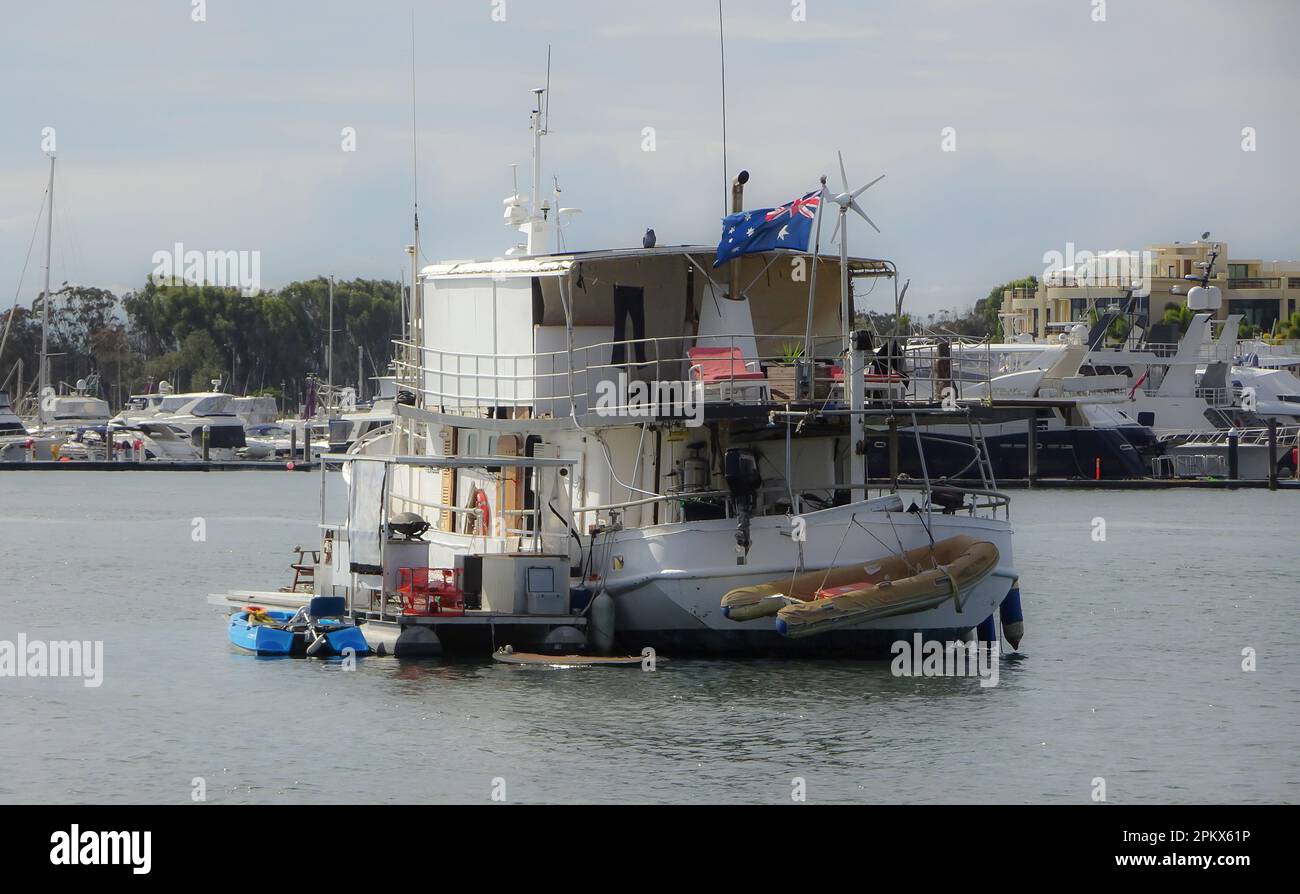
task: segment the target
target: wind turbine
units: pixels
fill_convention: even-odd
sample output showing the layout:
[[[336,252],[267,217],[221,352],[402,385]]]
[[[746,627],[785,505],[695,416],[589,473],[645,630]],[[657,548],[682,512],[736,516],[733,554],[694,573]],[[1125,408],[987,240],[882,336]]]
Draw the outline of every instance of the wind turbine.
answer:
[[[846,349],[852,324],[852,311],[849,286],[848,252],[847,245],[847,214],[851,209],[870,225],[877,233],[881,232],[879,228],[863,209],[856,199],[864,192],[884,178],[883,174],[853,192],[849,191],[849,184],[841,152],[837,152],[842,182],[842,192],[834,195],[827,195],[828,200],[838,206],[839,215],[831,239],[832,243],[839,235],[840,257],[842,327]]]
[[[842,336],[846,356],[844,380],[850,403],[851,442],[853,446],[850,455],[856,459],[857,445],[865,439],[865,428],[862,413],[864,402],[864,369],[859,365],[860,353],[851,342],[852,316],[848,261],[847,236],[847,212],[852,209],[879,233],[879,229],[857,202],[857,198],[883,178],[883,174],[851,193],[841,151],[837,152],[842,181],[842,192],[827,198],[838,206],[839,216],[832,239],[838,234],[840,238],[840,261]],[[852,499],[857,501],[865,498],[865,482],[859,480],[860,464],[852,461],[850,479]]]

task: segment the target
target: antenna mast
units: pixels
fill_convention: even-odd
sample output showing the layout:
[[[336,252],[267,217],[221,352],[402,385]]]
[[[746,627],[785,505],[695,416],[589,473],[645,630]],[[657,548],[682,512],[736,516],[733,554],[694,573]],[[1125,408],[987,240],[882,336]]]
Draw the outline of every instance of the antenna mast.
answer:
[[[719,37],[720,51],[722,148],[722,156],[724,192],[724,218],[728,214],[727,209],[728,205],[729,171],[727,157],[726,100],[725,51],[723,5],[723,0],[718,0]]]
[[[37,394],[38,406],[38,421],[43,428],[46,422],[45,411],[45,390],[48,386],[48,343],[47,338],[50,292],[52,235],[52,227],[54,203],[55,156],[50,153],[50,174],[48,192],[46,259],[44,277],[44,296],[42,302],[41,346],[38,376],[39,381]]]
[[[411,18],[411,86],[412,108],[412,149],[413,171],[413,198],[415,243],[418,251],[419,239],[418,196],[418,137],[416,91],[416,56],[415,15],[412,9]]]
[[[419,266],[420,244],[418,210],[418,137],[416,87],[416,54],[415,13],[412,9],[411,18],[411,72],[412,128],[413,192],[413,244],[408,247],[411,267],[410,302],[409,314],[404,317],[410,324],[410,333],[403,332],[403,338],[409,338],[413,351],[410,361],[418,370],[423,358],[421,347],[422,309],[419,291]]]
[[[536,99],[536,106],[531,115],[533,135],[533,177],[531,211],[528,229],[527,254],[531,255],[544,250],[539,237],[543,235],[545,226],[545,214],[541,190],[541,171],[542,137],[546,135],[545,120],[543,110],[547,88],[533,88]]]

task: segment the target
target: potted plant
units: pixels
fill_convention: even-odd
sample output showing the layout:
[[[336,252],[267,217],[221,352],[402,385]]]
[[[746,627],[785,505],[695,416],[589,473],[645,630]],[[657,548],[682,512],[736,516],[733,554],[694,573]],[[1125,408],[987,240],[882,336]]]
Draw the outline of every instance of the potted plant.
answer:
[[[781,345],[778,359],[768,365],[766,372],[772,397],[777,400],[823,399],[829,394],[830,376],[827,366],[805,356],[805,348],[803,342],[791,341]]]

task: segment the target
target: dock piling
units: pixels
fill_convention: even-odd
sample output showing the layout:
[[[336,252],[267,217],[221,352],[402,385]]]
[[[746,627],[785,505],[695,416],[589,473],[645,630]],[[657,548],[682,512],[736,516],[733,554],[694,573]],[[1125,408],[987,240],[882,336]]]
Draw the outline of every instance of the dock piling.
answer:
[[[1269,490],[1275,492],[1278,488],[1278,480],[1277,467],[1278,463],[1277,448],[1278,423],[1276,417],[1271,417],[1267,420],[1268,424],[1268,476]]]

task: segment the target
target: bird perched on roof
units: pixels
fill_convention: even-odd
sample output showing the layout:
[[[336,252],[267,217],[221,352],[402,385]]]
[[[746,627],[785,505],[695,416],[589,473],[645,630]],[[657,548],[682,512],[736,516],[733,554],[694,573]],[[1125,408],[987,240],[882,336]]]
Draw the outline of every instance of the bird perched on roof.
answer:
[[[653,228],[648,228],[643,238],[643,248],[654,248],[656,244],[656,235]]]

